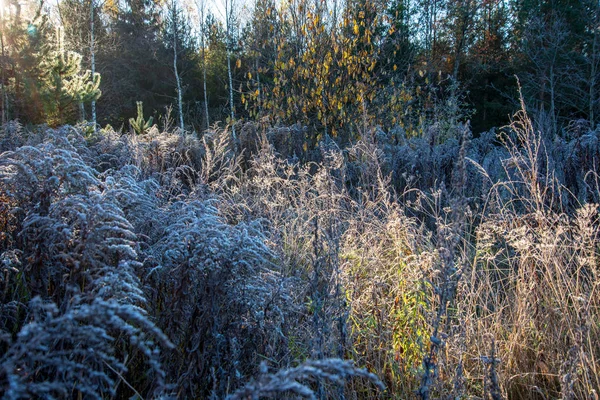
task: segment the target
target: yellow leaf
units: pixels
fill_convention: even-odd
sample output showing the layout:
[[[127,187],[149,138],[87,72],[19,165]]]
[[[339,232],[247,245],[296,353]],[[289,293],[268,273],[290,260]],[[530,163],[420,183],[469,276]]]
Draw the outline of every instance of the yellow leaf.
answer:
[[[238,59],[236,62],[236,66],[237,68],[241,68],[241,59]]]
[[[394,65],[393,68],[394,71],[398,70],[397,69],[397,65]]]
[[[353,29],[355,35],[358,35],[359,33],[359,28],[358,24],[355,23]]]

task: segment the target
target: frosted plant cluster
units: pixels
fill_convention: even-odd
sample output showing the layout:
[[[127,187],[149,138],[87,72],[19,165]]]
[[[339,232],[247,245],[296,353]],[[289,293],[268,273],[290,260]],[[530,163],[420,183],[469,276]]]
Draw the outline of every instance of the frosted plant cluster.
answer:
[[[239,126],[237,138],[221,128],[209,130],[201,138],[151,129],[144,135],[121,134],[110,130],[91,131],[85,127],[35,128],[32,132],[13,122],[0,132],[0,393],[8,399],[81,397],[88,398],[350,398],[398,397],[403,398],[527,398],[538,391],[565,398],[592,398],[598,391],[599,323],[598,270],[599,132],[576,131],[554,138],[537,129],[523,110],[509,127],[472,137],[468,124],[458,124],[449,138],[432,125],[423,137],[407,138],[400,128],[387,133],[378,128],[364,131],[361,140],[344,146],[326,134],[314,149],[303,150],[303,127],[266,127],[250,123]]]

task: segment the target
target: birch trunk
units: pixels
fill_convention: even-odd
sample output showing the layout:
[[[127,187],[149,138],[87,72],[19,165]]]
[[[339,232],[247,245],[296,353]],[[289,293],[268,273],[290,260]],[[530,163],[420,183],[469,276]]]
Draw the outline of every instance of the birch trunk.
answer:
[[[181,83],[180,78],[178,73],[177,62],[177,49],[178,27],[177,12],[175,0],[173,0],[172,5],[172,12],[173,34],[173,65],[174,71],[177,87],[178,105],[179,121],[179,125],[181,133],[185,132],[184,131],[184,125],[183,112]]]
[[[208,105],[207,82],[206,54],[205,37],[205,0],[197,0],[196,5],[198,10],[200,31],[200,37],[202,52],[203,83],[204,99],[204,109],[206,125],[206,129],[208,130],[210,126],[210,121]]]
[[[94,77],[96,72],[95,57],[95,32],[94,9],[95,7],[94,0],[90,0],[90,50],[91,66],[92,78]],[[95,131],[97,124],[96,105],[96,101],[92,99],[91,106],[91,111],[92,121]]]
[[[206,59],[205,54],[204,39],[202,43],[203,51],[202,49],[203,67],[203,79],[204,101],[205,116],[206,122],[206,129],[208,130],[210,126],[209,115],[208,103],[207,88],[207,82]]]
[[[254,62],[255,74],[257,83],[258,97],[257,95],[258,111],[258,115],[262,116],[262,105],[261,101],[262,93],[261,87],[260,76],[259,59],[261,55],[260,49],[260,45],[258,35],[257,35],[254,42],[255,52],[255,57]],[[255,1],[254,5],[255,13],[258,6],[258,1]]]
[[[232,130],[232,135],[234,139],[236,139],[235,126],[234,122],[235,120],[235,115],[233,101],[233,90],[232,81],[231,60],[231,56],[229,48],[227,51],[228,80],[229,84],[229,89],[230,111],[230,115]]]
[[[227,58],[228,79],[229,87],[230,115],[232,130],[232,135],[234,140],[236,140],[235,123],[235,113],[234,106],[232,74],[231,61],[231,44],[232,40],[231,36],[233,12],[233,2],[229,0],[226,0],[226,5],[225,9],[226,17],[226,22]]]

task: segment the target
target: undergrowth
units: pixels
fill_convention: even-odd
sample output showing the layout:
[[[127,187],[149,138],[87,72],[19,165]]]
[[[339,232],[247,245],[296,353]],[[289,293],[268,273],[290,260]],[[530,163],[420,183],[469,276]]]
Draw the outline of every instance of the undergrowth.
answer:
[[[342,149],[327,135],[313,152],[301,153],[293,136],[299,128],[273,128],[247,123],[234,141],[229,130],[211,129],[200,138],[150,129],[145,135],[123,135],[108,129],[92,132],[76,126],[27,131],[17,123],[6,124],[0,133],[0,288],[0,391],[5,398],[253,398],[511,398],[597,398],[600,391],[600,279],[598,265],[598,130],[563,139],[545,136],[522,110],[510,126],[472,138],[468,125],[456,126],[457,136],[437,145],[426,137],[409,139],[387,136],[378,129],[363,132],[362,140]]]

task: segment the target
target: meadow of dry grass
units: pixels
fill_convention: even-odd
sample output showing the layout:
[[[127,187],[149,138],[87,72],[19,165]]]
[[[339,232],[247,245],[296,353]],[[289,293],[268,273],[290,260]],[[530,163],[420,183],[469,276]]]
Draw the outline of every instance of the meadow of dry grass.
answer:
[[[345,149],[326,137],[317,148],[305,153],[298,142],[299,127],[275,128],[246,123],[234,142],[228,130],[213,129],[200,138],[153,130],[140,136],[75,127],[27,131],[14,122],[5,126],[0,135],[0,393],[7,398],[228,398],[440,399],[598,399],[600,394],[600,299],[598,186],[599,130],[560,138],[549,137],[521,111],[510,126],[472,139],[468,126],[457,126],[457,136],[438,144],[434,127],[422,138],[407,139],[399,132],[364,131],[362,140]]]

